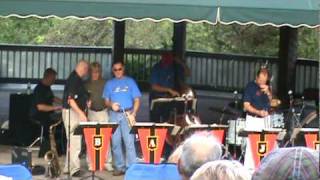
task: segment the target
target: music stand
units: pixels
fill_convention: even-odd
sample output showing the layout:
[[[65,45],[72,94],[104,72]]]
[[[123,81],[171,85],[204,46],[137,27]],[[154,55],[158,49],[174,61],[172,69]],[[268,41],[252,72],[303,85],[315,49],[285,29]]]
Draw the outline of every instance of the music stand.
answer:
[[[186,100],[189,101],[187,102],[192,101],[192,104],[191,109],[195,111],[196,110],[196,106],[197,100],[196,98],[192,98],[186,99],[187,98],[181,97],[175,97],[173,98],[158,98],[154,99],[151,101],[150,110],[152,111],[156,103],[163,103],[180,102],[185,102]]]
[[[95,171],[100,170],[98,171],[103,171],[106,156],[110,142],[111,137],[113,132],[114,132],[118,125],[117,123],[109,122],[97,122],[92,121],[88,122],[80,122],[78,127],[77,128],[74,133],[77,135],[84,134],[86,143],[87,153],[89,155],[89,159],[91,162],[92,167],[91,168],[92,173],[91,176],[93,180],[95,176]],[[86,178],[88,177],[83,177]]]
[[[190,125],[184,128],[182,132],[185,135],[189,135],[197,131],[209,131],[214,136],[215,136],[220,143],[223,144],[224,138],[225,140],[226,131],[228,128],[228,126],[226,125],[208,124],[197,124],[195,125]]]
[[[252,154],[252,158],[254,162],[254,166],[256,169],[259,165],[263,157],[264,157],[276,147],[276,142],[278,134],[278,133],[282,131],[282,129],[278,128],[267,128],[269,129],[264,129],[260,131],[258,130],[245,130],[245,131],[248,135],[249,144],[246,146],[250,145]]]
[[[306,145],[307,147],[315,150],[320,151],[320,140],[319,129],[317,128],[301,128],[300,131],[303,132],[306,143]]]
[[[165,123],[141,123],[137,122],[132,128],[130,133],[138,134],[140,140],[140,144],[144,161],[146,162],[144,163],[158,164],[160,163],[161,157],[163,152],[164,144],[166,137],[168,133],[171,133],[175,126],[171,124]]]

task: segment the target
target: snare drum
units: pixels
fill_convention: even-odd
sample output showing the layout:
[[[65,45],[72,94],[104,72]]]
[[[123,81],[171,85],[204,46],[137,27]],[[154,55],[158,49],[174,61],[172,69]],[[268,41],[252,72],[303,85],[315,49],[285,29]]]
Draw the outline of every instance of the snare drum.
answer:
[[[246,122],[244,118],[239,118],[236,120],[230,120],[228,121],[229,127],[227,137],[227,143],[230,144],[241,145],[244,140],[244,138],[238,135],[239,131],[245,129],[246,123]]]
[[[283,113],[275,113],[270,115],[271,128],[284,128],[285,124],[284,121],[284,117]]]

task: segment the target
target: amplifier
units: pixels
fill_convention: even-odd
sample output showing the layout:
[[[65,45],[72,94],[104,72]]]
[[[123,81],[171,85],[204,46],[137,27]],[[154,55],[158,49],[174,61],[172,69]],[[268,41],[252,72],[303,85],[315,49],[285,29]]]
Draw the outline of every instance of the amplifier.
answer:
[[[27,150],[29,149],[25,147],[21,147],[15,146],[12,149],[12,156],[11,154],[12,160],[12,164],[21,164],[27,168],[27,169],[31,169],[32,161],[32,154],[31,150]]]

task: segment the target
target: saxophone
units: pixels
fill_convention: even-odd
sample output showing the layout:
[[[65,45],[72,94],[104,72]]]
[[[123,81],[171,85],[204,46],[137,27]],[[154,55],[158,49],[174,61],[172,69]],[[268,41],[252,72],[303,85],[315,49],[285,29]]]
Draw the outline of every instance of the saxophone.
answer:
[[[50,126],[49,131],[50,149],[45,155],[44,157],[48,164],[47,176],[51,177],[52,178],[59,177],[61,173],[61,170],[59,162],[58,155],[56,148],[56,144],[54,134],[55,136],[55,128],[62,122],[61,118],[59,121],[54,124]]]

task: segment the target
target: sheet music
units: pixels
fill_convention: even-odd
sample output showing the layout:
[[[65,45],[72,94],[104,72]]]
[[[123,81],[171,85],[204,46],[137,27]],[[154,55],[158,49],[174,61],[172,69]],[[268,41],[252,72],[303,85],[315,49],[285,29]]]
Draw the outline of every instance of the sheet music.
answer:
[[[114,125],[112,124],[116,125],[118,123],[112,122],[101,122],[91,121],[87,121],[85,122],[80,122],[79,125],[99,125],[97,124],[106,125]]]
[[[317,128],[301,128],[300,131],[305,132],[319,132],[319,129]]]
[[[134,126],[144,126],[148,127],[153,126],[159,126],[170,127],[174,127],[174,125],[173,124],[165,123],[160,123],[146,122],[136,122]]]
[[[265,128],[261,130],[249,129],[243,129],[243,131],[248,132],[263,132],[261,131],[270,132],[280,132],[283,130],[280,128]]]
[[[184,102],[186,99],[182,97],[176,97],[172,98],[160,98],[154,99],[151,101],[150,110],[152,110],[154,106],[155,103],[168,102],[176,101],[179,102]],[[195,98],[193,99],[189,99],[186,101],[192,101],[192,109],[194,110],[196,109],[196,105],[197,99]]]
[[[193,124],[195,125],[190,125],[186,127],[186,129],[197,128],[227,128],[230,126],[224,125],[210,124]]]

